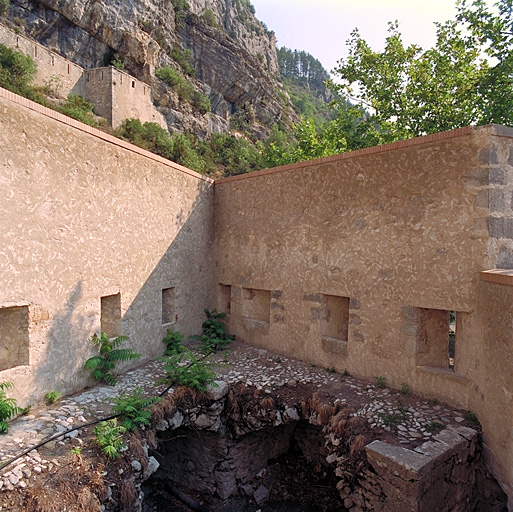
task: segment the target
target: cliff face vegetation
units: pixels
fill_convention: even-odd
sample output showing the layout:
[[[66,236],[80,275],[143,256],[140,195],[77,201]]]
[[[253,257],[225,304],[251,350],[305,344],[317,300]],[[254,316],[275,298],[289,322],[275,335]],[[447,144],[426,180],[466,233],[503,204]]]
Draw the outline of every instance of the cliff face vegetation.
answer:
[[[11,0],[10,18],[29,35],[46,46],[87,69],[110,64],[121,66],[138,78],[154,86],[154,102],[166,118],[170,131],[190,131],[203,138],[213,132],[227,132],[233,129],[243,129],[254,139],[265,139],[274,123],[286,127],[297,121],[288,96],[278,78],[279,70],[274,36],[254,15],[254,9],[247,0],[75,0]],[[155,71],[163,68],[172,70],[174,78],[186,83],[190,94],[186,98],[173,83],[155,78]]]

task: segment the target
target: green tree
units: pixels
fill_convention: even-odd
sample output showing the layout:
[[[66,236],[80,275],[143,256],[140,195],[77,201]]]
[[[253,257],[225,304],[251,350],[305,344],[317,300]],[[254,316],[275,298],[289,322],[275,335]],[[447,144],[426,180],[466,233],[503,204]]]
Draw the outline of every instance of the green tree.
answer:
[[[479,43],[483,54],[487,57],[490,64],[489,70],[484,79],[479,85],[479,92],[482,98],[482,124],[494,122],[498,124],[513,125],[513,110],[512,106],[513,88],[513,0],[501,0],[495,3],[495,9],[491,9],[484,0],[475,0],[471,2],[464,0],[459,0],[457,20],[466,28]]]
[[[31,89],[31,85],[37,73],[37,68],[35,63],[32,58],[3,45],[0,45],[0,86],[19,94],[26,95],[28,90]]]
[[[377,128],[382,143],[483,122],[481,85],[488,75],[490,65],[480,57],[482,48],[474,34],[464,35],[457,21],[449,21],[443,24],[437,23],[437,41],[434,47],[426,51],[417,45],[404,46],[397,22],[389,24],[389,32],[383,52],[374,52],[357,31],[353,31],[349,45],[349,57],[341,61],[335,72],[341,82],[331,86],[338,92],[347,94],[370,111],[364,122]],[[340,112],[345,115],[347,111]]]

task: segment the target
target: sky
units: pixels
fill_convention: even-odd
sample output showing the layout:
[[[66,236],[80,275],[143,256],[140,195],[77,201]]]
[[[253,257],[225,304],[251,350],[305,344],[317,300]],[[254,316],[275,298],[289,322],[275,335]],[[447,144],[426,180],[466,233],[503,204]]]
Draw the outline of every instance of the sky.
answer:
[[[436,39],[435,21],[443,22],[449,19],[454,19],[456,12],[455,6],[456,0],[251,0],[258,19],[266,24],[268,28],[276,33],[277,46],[306,51],[319,60],[328,71],[332,70],[340,59],[347,56],[346,42],[354,28],[358,27],[361,36],[376,50],[383,50],[389,21],[399,20],[399,29],[406,45],[414,43],[426,48],[433,46]]]

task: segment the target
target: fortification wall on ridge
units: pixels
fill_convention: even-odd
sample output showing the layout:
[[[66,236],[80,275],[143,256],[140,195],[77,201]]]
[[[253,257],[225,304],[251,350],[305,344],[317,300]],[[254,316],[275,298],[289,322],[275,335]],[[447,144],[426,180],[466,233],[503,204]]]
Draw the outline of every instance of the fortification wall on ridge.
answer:
[[[48,86],[56,97],[64,100],[71,93],[82,96],[95,105],[94,111],[96,115],[104,117],[110,126],[117,128],[126,118],[133,118],[140,119],[142,123],[149,122],[156,122],[163,128],[167,130],[167,124],[164,117],[156,108],[152,100],[152,90],[150,86],[125,72],[111,66],[86,70],[31,39],[15,32],[8,27],[0,23],[0,43],[17,50],[33,59],[37,66],[37,73],[34,84],[41,86]]]
[[[77,94],[83,96],[85,93],[83,86],[83,68],[77,65],[33,40],[21,34],[17,34],[11,29],[0,23],[0,43],[10,48],[16,49],[20,52],[33,58],[37,65],[37,74],[34,83],[40,86],[49,86],[58,98],[65,98],[71,93]]]

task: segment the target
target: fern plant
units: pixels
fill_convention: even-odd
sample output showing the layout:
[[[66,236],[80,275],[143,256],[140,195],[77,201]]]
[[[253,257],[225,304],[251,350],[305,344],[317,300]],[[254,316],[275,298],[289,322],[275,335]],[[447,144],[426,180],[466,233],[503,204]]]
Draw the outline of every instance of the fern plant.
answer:
[[[180,352],[184,350],[183,344],[184,342],[184,335],[179,332],[173,331],[168,328],[166,335],[162,341],[166,346],[165,350],[164,355],[170,355],[176,352]]]
[[[199,360],[190,349],[184,347],[181,352],[176,351],[167,357],[161,358],[165,362],[166,380],[171,384],[181,386],[186,386],[190,388],[205,392],[209,385],[214,385],[215,374],[204,360]]]
[[[108,458],[113,459],[117,458],[120,454],[120,450],[124,448],[123,435],[126,431],[125,427],[118,425],[117,419],[113,419],[100,422],[94,429],[95,441],[102,451]]]
[[[7,421],[11,418],[22,412],[21,408],[17,406],[16,400],[12,398],[8,398],[6,394],[6,390],[11,389],[13,385],[11,382],[2,382],[0,385],[0,434],[6,434],[8,431],[8,425]]]
[[[44,396],[45,402],[49,405],[53,404],[60,399],[61,395],[62,394],[58,391],[54,390],[55,391],[47,392]]]
[[[190,339],[200,341],[200,351],[206,355],[217,352],[217,351],[225,348],[234,338],[234,336],[228,334],[226,326],[220,319],[226,317],[226,313],[219,313],[214,309],[210,311],[206,308],[204,311],[208,319],[202,323],[203,334],[191,336]]]
[[[119,397],[114,399],[115,406],[113,408],[113,412],[120,415],[121,424],[127,431],[134,431],[143,426],[150,426],[151,414],[150,406],[163,400],[159,397],[142,397],[142,388],[137,388],[130,394],[123,394]]]
[[[101,332],[100,336],[94,335],[92,338],[92,343],[99,347],[100,355],[89,358],[85,363],[84,368],[92,370],[92,375],[97,381],[101,382],[105,381],[110,385],[116,385],[116,378],[111,372],[114,368],[117,362],[127,361],[139,358],[141,355],[135,352],[130,348],[116,348],[122,343],[130,339],[126,336],[119,336],[111,340],[106,333]]]

